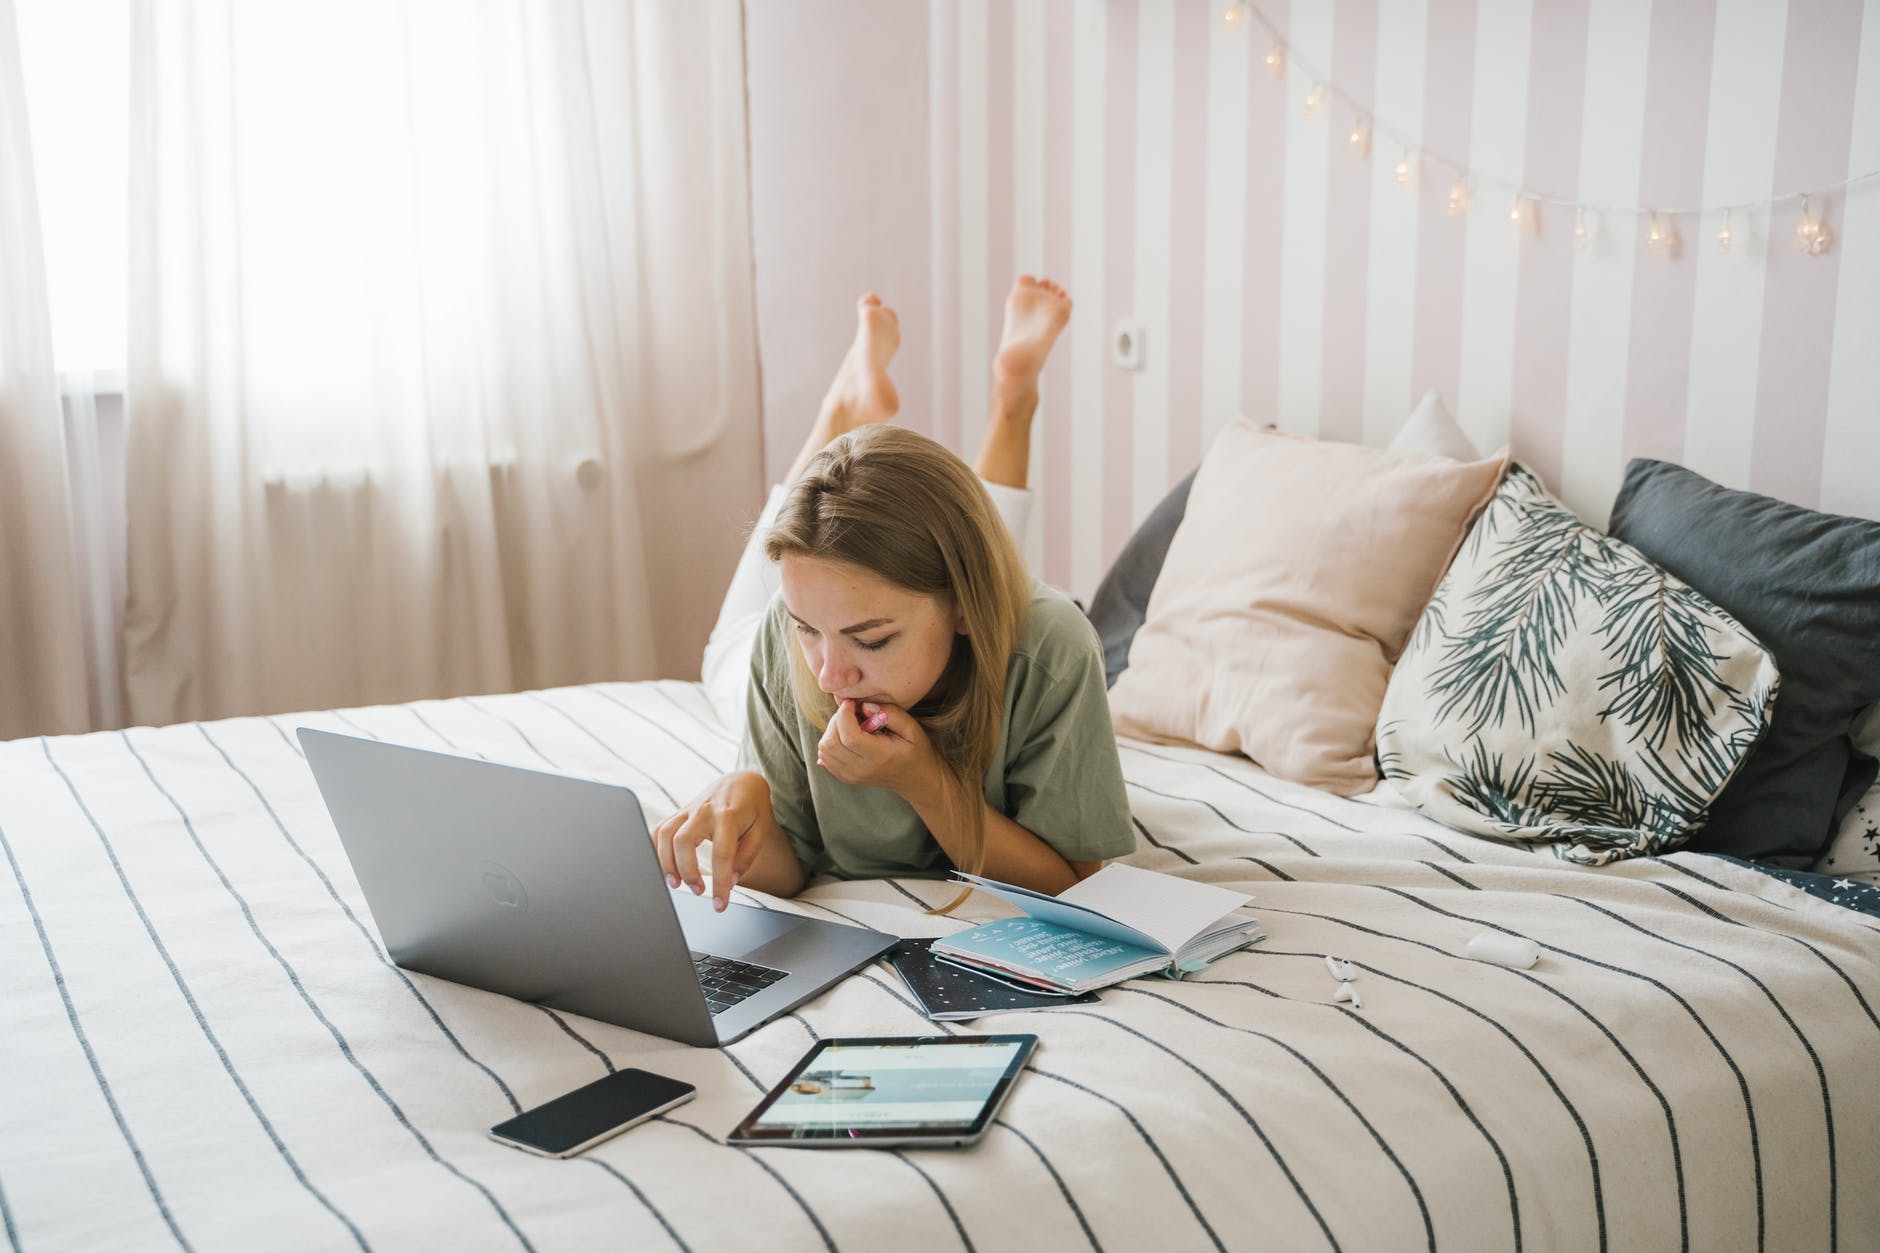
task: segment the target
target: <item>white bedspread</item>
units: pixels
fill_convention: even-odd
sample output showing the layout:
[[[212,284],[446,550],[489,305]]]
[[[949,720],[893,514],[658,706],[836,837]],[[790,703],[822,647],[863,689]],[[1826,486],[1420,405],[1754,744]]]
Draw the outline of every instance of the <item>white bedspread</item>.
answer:
[[[1184,983],[1147,979],[1106,991],[1098,1006],[988,1019],[986,1029],[1036,1031],[1044,1042],[997,1125],[975,1150],[911,1152],[726,1149],[718,1140],[817,1036],[932,1032],[887,967],[878,964],[724,1051],[695,1050],[391,967],[290,731],[302,723],[629,783],[655,820],[731,763],[734,749],[693,684],[646,683],[0,744],[0,1220],[16,1249],[492,1248],[1137,1248],[1854,1249],[1880,1246],[1880,932],[1867,920],[1729,863],[1688,853],[1594,871],[1457,834],[1412,815],[1278,783],[1242,759],[1141,744],[1123,748],[1144,866],[1250,890],[1271,939]],[[484,1129],[518,1110],[628,1064],[695,1082],[698,1100],[577,1159],[550,1162],[491,1143]],[[823,882],[797,901],[768,903],[906,934],[939,934],[961,924],[919,912],[948,893],[934,881]],[[1494,928],[1534,938],[1545,956],[1531,971],[1513,971],[1462,958],[1467,939]],[[1363,1010],[1333,1004],[1325,953],[1355,964]]]

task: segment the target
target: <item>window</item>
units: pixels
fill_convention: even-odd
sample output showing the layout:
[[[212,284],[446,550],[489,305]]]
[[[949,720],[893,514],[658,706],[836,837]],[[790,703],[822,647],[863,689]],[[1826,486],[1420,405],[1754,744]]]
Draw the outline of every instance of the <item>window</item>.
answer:
[[[102,389],[119,391],[124,363],[128,272],[128,54],[129,6],[126,0],[18,0],[16,5],[53,331],[55,365],[62,374],[96,371]]]

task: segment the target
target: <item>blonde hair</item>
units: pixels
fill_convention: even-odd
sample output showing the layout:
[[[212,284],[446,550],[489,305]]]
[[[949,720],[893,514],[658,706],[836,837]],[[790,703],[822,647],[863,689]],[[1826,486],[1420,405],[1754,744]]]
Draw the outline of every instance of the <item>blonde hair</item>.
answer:
[[[837,439],[816,456],[790,491],[763,545],[772,562],[789,555],[858,566],[907,591],[938,598],[957,614],[965,633],[955,638],[952,657],[935,689],[916,714],[950,777],[944,801],[950,826],[964,820],[969,832],[966,871],[980,873],[985,857],[983,778],[991,765],[1003,731],[1008,666],[1030,608],[1031,581],[1012,538],[980,480],[963,461],[935,441],[900,427],[869,425]],[[804,715],[821,730],[835,714],[835,701],[821,690],[798,649],[791,649],[793,688]],[[970,889],[935,912],[948,913],[968,897]]]

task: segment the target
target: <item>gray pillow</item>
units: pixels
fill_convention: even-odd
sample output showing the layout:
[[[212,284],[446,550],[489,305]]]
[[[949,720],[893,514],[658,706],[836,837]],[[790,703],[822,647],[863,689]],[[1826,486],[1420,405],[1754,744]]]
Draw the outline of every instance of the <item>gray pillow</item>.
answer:
[[[1640,458],[1631,462],[1612,511],[1611,534],[1636,548],[1734,616],[1771,651],[1781,677],[1770,730],[1714,804],[1709,824],[1692,839],[1690,848],[1805,869],[1829,842],[1841,818],[1874,778],[1875,762],[1853,750],[1849,732],[1859,713],[1880,699],[1880,523],[1817,512],[1758,494],[1728,489],[1676,464]]]
[[[1087,612],[1103,644],[1107,685],[1112,687],[1127,665],[1130,645],[1145,619],[1149,599],[1174,535],[1183,518],[1196,471],[1189,472],[1152,511],[1128,541],[1095,592]]]

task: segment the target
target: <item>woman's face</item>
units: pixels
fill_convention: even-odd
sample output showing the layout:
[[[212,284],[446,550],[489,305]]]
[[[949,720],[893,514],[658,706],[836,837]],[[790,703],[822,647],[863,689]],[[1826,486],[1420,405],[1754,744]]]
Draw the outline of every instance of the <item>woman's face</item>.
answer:
[[[787,553],[779,562],[784,603],[794,621],[799,647],[821,690],[840,701],[846,699],[911,708],[932,691],[947,668],[960,627],[957,615],[945,600],[900,588],[861,566]]]

